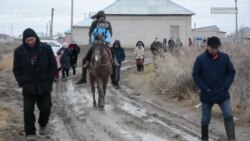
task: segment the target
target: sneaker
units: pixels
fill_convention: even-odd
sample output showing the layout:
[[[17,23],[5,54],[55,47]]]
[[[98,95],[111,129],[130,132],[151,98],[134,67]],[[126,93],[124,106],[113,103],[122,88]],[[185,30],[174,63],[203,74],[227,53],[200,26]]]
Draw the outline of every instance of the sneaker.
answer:
[[[40,135],[45,135],[49,133],[49,131],[48,126],[38,126],[40,127],[39,132]]]
[[[26,140],[29,141],[36,141],[36,136],[34,135],[27,135]]]

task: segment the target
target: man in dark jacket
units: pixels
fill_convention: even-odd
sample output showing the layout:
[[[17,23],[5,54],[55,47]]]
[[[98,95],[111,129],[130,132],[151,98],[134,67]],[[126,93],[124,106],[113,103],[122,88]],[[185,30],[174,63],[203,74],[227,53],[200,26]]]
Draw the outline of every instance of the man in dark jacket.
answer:
[[[38,108],[40,113],[38,122],[40,126],[39,134],[43,135],[48,133],[48,129],[47,125],[49,118],[51,110],[52,103],[50,94],[52,90],[52,85],[57,68],[54,54],[50,46],[46,44],[41,43],[36,33],[32,29],[28,28],[23,33],[23,44],[16,48],[14,54],[13,70],[14,74],[19,86],[22,87],[22,91],[24,102],[24,127],[27,139],[28,140],[35,140],[36,130],[35,126],[35,122],[34,107],[36,102]]]
[[[97,27],[98,21],[101,17],[102,18],[106,19],[105,12],[103,11],[99,11],[99,12],[91,18],[95,19],[92,23],[90,28],[89,31],[89,41],[91,38],[91,36],[94,30]],[[87,56],[86,54],[82,61],[82,78],[75,84],[83,84],[87,83],[87,78],[86,80],[87,72],[87,63],[86,65],[87,60]],[[110,22],[106,20],[105,20],[107,27],[106,27],[109,31],[112,38],[112,27]],[[87,54],[89,54],[91,50],[90,48]],[[90,46],[90,43],[89,44]]]
[[[111,49],[113,55],[114,53],[114,57],[118,60],[116,61],[120,64],[118,65],[113,66],[113,72],[111,76],[111,80],[113,85],[118,89],[120,89],[119,83],[120,79],[120,75],[121,65],[122,63],[125,59],[125,52],[123,48],[122,49],[121,44],[119,40],[117,40],[113,43],[113,47]]]
[[[201,90],[200,99],[202,106],[201,131],[202,141],[208,141],[209,137],[208,136],[208,126],[210,122],[211,118],[211,110],[214,104],[218,104],[221,108],[224,119],[225,126],[227,137],[229,141],[235,141],[235,136],[233,116],[230,104],[230,96],[228,91],[231,85],[234,80],[235,74],[235,70],[231,61],[228,55],[222,52],[220,52],[218,48],[222,45],[218,37],[211,37],[208,39],[207,46],[208,46],[206,51],[197,57],[193,69],[193,78],[195,82]]]
[[[153,55],[156,56],[159,54],[159,51],[162,46],[162,44],[158,39],[158,37],[156,37],[153,43],[152,43],[150,48]]]

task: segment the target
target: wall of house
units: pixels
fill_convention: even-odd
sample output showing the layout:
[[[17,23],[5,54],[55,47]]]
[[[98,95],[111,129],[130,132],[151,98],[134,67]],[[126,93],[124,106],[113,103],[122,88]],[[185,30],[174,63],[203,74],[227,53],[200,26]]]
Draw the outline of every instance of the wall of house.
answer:
[[[68,44],[72,43],[71,42],[71,33],[65,33],[64,42]]]
[[[73,27],[73,40],[79,45],[88,45],[89,41],[88,32],[89,34],[89,27]]]
[[[195,30],[196,29],[192,30],[192,37],[195,38],[197,36],[201,36],[205,38],[211,37],[212,36],[216,36],[222,39],[224,39],[226,34],[225,32],[215,31],[203,31]]]
[[[112,41],[119,39],[124,47],[134,47],[137,41],[142,40],[148,48],[153,41],[155,37],[158,37],[161,42],[164,38],[170,39],[170,27],[173,26],[179,26],[179,36],[184,45],[188,45],[188,38],[191,37],[191,16],[108,16],[107,14],[107,20],[111,22],[113,30],[113,36]]]

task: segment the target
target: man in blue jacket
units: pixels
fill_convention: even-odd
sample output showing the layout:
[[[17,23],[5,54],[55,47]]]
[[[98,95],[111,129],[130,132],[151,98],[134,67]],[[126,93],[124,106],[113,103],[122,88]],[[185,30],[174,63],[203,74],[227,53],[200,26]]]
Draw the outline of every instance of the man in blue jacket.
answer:
[[[208,126],[210,122],[211,118],[211,111],[214,104],[218,104],[222,111],[226,131],[227,135],[228,141],[235,141],[235,136],[233,116],[230,104],[230,96],[228,91],[231,85],[234,80],[235,74],[235,70],[231,61],[228,55],[218,50],[221,45],[219,38],[215,37],[209,37],[207,43],[207,50],[203,53],[197,57],[193,69],[193,78],[195,82],[201,90],[200,99],[202,104],[201,133],[202,141],[208,141],[209,137],[208,136]]]
[[[119,40],[117,40],[113,43],[113,47],[111,49],[112,53],[117,60],[117,62],[120,64],[118,65],[113,66],[113,75],[112,73],[111,78],[112,84],[116,87],[114,88],[120,89],[119,83],[120,79],[120,76],[121,64],[125,59],[125,53],[123,48],[122,48]]]

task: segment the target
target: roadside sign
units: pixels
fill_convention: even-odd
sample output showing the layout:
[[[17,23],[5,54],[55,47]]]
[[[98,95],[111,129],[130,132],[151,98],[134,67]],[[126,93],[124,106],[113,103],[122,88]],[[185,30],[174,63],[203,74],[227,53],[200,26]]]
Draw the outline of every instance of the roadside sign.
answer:
[[[213,7],[215,8],[211,8],[211,14],[235,14],[237,12],[235,8],[233,7]]]

